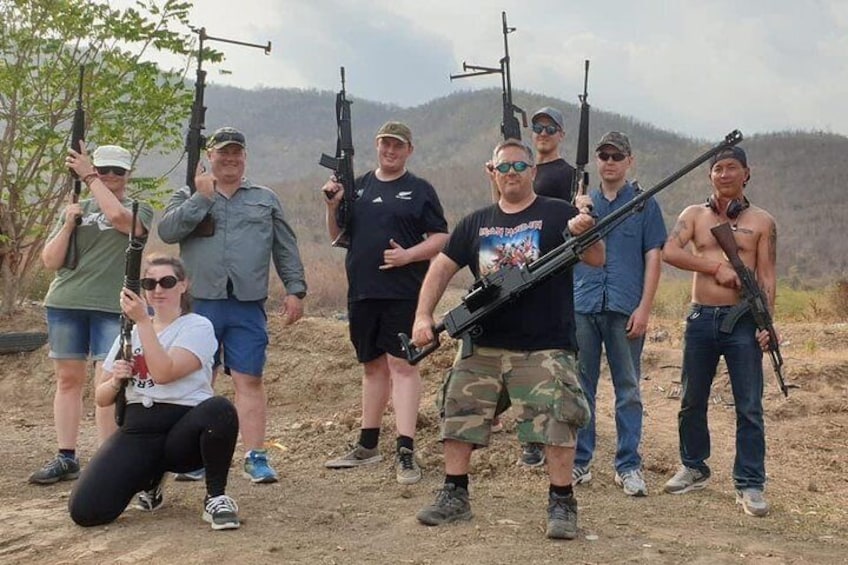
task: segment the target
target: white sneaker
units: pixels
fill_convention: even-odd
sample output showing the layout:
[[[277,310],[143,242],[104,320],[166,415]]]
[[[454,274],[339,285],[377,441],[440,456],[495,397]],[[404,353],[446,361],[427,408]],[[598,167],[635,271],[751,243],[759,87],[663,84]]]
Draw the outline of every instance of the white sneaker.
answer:
[[[624,493],[629,496],[640,497],[647,496],[647,488],[641,470],[635,469],[636,470],[627,471],[621,474],[617,473],[615,475],[615,484],[623,488]]]
[[[769,511],[769,506],[763,495],[763,491],[751,488],[736,491],[736,503],[741,505],[744,512],[749,516],[762,517],[767,515]]]

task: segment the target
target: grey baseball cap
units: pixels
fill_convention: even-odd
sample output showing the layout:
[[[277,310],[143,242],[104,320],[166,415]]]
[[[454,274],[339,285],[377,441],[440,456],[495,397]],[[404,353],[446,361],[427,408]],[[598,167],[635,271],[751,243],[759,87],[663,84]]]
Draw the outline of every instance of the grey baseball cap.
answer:
[[[552,120],[560,129],[564,129],[564,121],[562,113],[558,110],[552,107],[543,107],[536,111],[531,118],[531,123],[535,123],[537,119],[542,116],[546,116]]]

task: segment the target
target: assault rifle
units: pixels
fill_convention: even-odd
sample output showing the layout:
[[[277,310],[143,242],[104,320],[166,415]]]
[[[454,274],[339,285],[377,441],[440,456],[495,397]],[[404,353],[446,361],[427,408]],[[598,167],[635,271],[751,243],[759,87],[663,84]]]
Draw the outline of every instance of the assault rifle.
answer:
[[[724,140],[650,189],[637,195],[633,200],[605,217],[584,233],[570,238],[532,263],[521,267],[505,267],[478,279],[463,298],[461,304],[449,311],[434,329],[434,341],[419,348],[404,334],[398,334],[409,363],[416,364],[439,346],[439,334],[445,331],[452,337],[462,339],[462,354],[465,358],[472,353],[472,339],[481,335],[483,331],[482,324],[488,316],[537,286],[570,268],[578,262],[584,251],[602,239],[613,229],[641,208],[647,200],[715,155],[741,141],[744,136],[736,129],[726,136]]]
[[[337,128],[337,137],[335,157],[322,153],[318,164],[334,171],[335,180],[342,185],[344,190],[343,199],[337,211],[336,221],[341,231],[332,243],[335,247],[349,248],[350,240],[348,231],[352,214],[353,203],[355,198],[355,191],[353,163],[354,149],[352,137],[351,116],[351,101],[347,100],[345,88],[345,70],[343,65],[340,69],[341,83],[341,88],[336,97],[335,109]],[[333,194],[325,194],[326,198],[331,199]]]
[[[585,168],[588,162],[589,148],[589,122],[590,106],[588,103],[588,74],[590,61],[585,59],[584,89],[583,94],[578,96],[580,104],[579,135],[578,134],[577,152],[575,162],[576,166],[571,193],[572,195],[572,203],[574,204],[577,196],[585,194],[588,189],[589,181],[589,175]]]
[[[759,330],[766,330],[769,335],[769,343],[768,350],[779,387],[784,396],[788,397],[788,387],[785,382],[782,372],[783,360],[779,347],[779,343],[765,295],[755,278],[754,273],[744,264],[739,255],[738,247],[733,234],[733,229],[729,223],[724,223],[710,229],[740,279],[742,286],[742,301],[731,310],[720,327],[721,332],[730,333],[739,317],[750,311]]]
[[[71,147],[76,152],[80,151],[80,142],[84,139],[85,133],[85,112],[83,108],[83,97],[84,65],[80,65],[79,72],[78,95],[77,97],[72,126]],[[71,232],[68,246],[63,264],[64,268],[73,270],[77,267],[78,261],[78,250],[76,238],[76,229]],[[70,170],[73,177],[73,184],[72,203],[78,203],[81,195],[81,180],[74,170]],[[76,226],[81,225],[82,219],[78,215],[75,219]]]
[[[186,183],[191,195],[196,192],[195,178],[202,151],[206,145],[206,139],[204,135],[206,108],[204,104],[204,98],[206,71],[202,69],[204,50],[204,41],[210,40],[264,49],[266,55],[270,53],[271,47],[270,41],[265,45],[254,44],[206,35],[205,27],[191,29],[199,36],[199,44],[197,52],[197,63],[194,100],[192,106],[191,117],[185,147],[187,158]],[[214,235],[215,229],[214,221],[211,214],[207,214],[198,224],[190,235],[197,237],[209,237]]]
[[[527,127],[527,119],[525,111],[513,103],[511,81],[510,58],[508,48],[508,34],[516,31],[516,27],[508,27],[506,13],[505,10],[502,14],[502,30],[504,41],[504,57],[500,59],[498,68],[473,65],[463,62],[463,71],[473,71],[449,76],[451,80],[462,78],[492,74],[500,74],[502,78],[502,106],[503,110],[501,127],[501,131],[504,139],[521,139],[521,127]],[[522,119],[520,123],[515,113],[521,114]]]
[[[125,252],[125,273],[123,287],[139,295],[141,290],[140,279],[142,258],[145,242],[144,238],[136,238],[135,234],[139,204],[135,199],[132,203],[132,220],[128,246]],[[116,359],[121,359],[132,363],[133,359],[132,340],[132,332],[135,322],[122,312],[120,320],[121,325],[120,334],[120,346]],[[127,385],[127,379],[123,379],[115,398],[115,420],[118,426],[123,425],[126,407],[126,400],[125,389]]]

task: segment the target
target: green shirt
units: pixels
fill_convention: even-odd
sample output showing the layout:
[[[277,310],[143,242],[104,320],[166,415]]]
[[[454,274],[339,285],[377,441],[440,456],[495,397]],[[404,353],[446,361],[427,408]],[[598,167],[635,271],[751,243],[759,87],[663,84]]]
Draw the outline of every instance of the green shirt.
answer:
[[[76,227],[76,242],[78,250],[78,264],[76,269],[60,268],[51,283],[44,302],[45,306],[68,309],[94,310],[120,314],[119,297],[125,271],[125,257],[129,236],[113,228],[101,210],[95,199],[87,199],[80,202],[82,209],[82,223]],[[149,231],[154,215],[152,207],[144,202],[139,202],[138,220]],[[50,237],[52,237],[62,228],[65,218],[62,214]],[[132,199],[124,199],[121,203],[130,210]]]

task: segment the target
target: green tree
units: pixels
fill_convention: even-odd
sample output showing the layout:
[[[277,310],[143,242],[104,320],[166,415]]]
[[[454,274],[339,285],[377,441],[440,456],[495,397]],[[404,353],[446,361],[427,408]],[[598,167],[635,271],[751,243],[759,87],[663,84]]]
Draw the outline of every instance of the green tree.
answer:
[[[0,0],[0,165],[0,278],[3,315],[12,312],[26,292],[30,276],[40,264],[39,254],[56,219],[67,203],[72,186],[69,174],[63,166],[76,99],[80,64],[85,67],[83,107],[86,111],[86,139],[90,148],[94,142],[118,144],[130,150],[135,156],[147,151],[170,151],[180,146],[193,95],[185,83],[185,70],[190,66],[193,41],[187,22],[191,2],[168,0],[139,0],[133,8],[114,10],[106,2],[71,0]],[[145,58],[154,50],[176,54],[184,58],[186,66],[181,72],[164,71]],[[137,183],[135,190],[149,196],[156,183]]]

